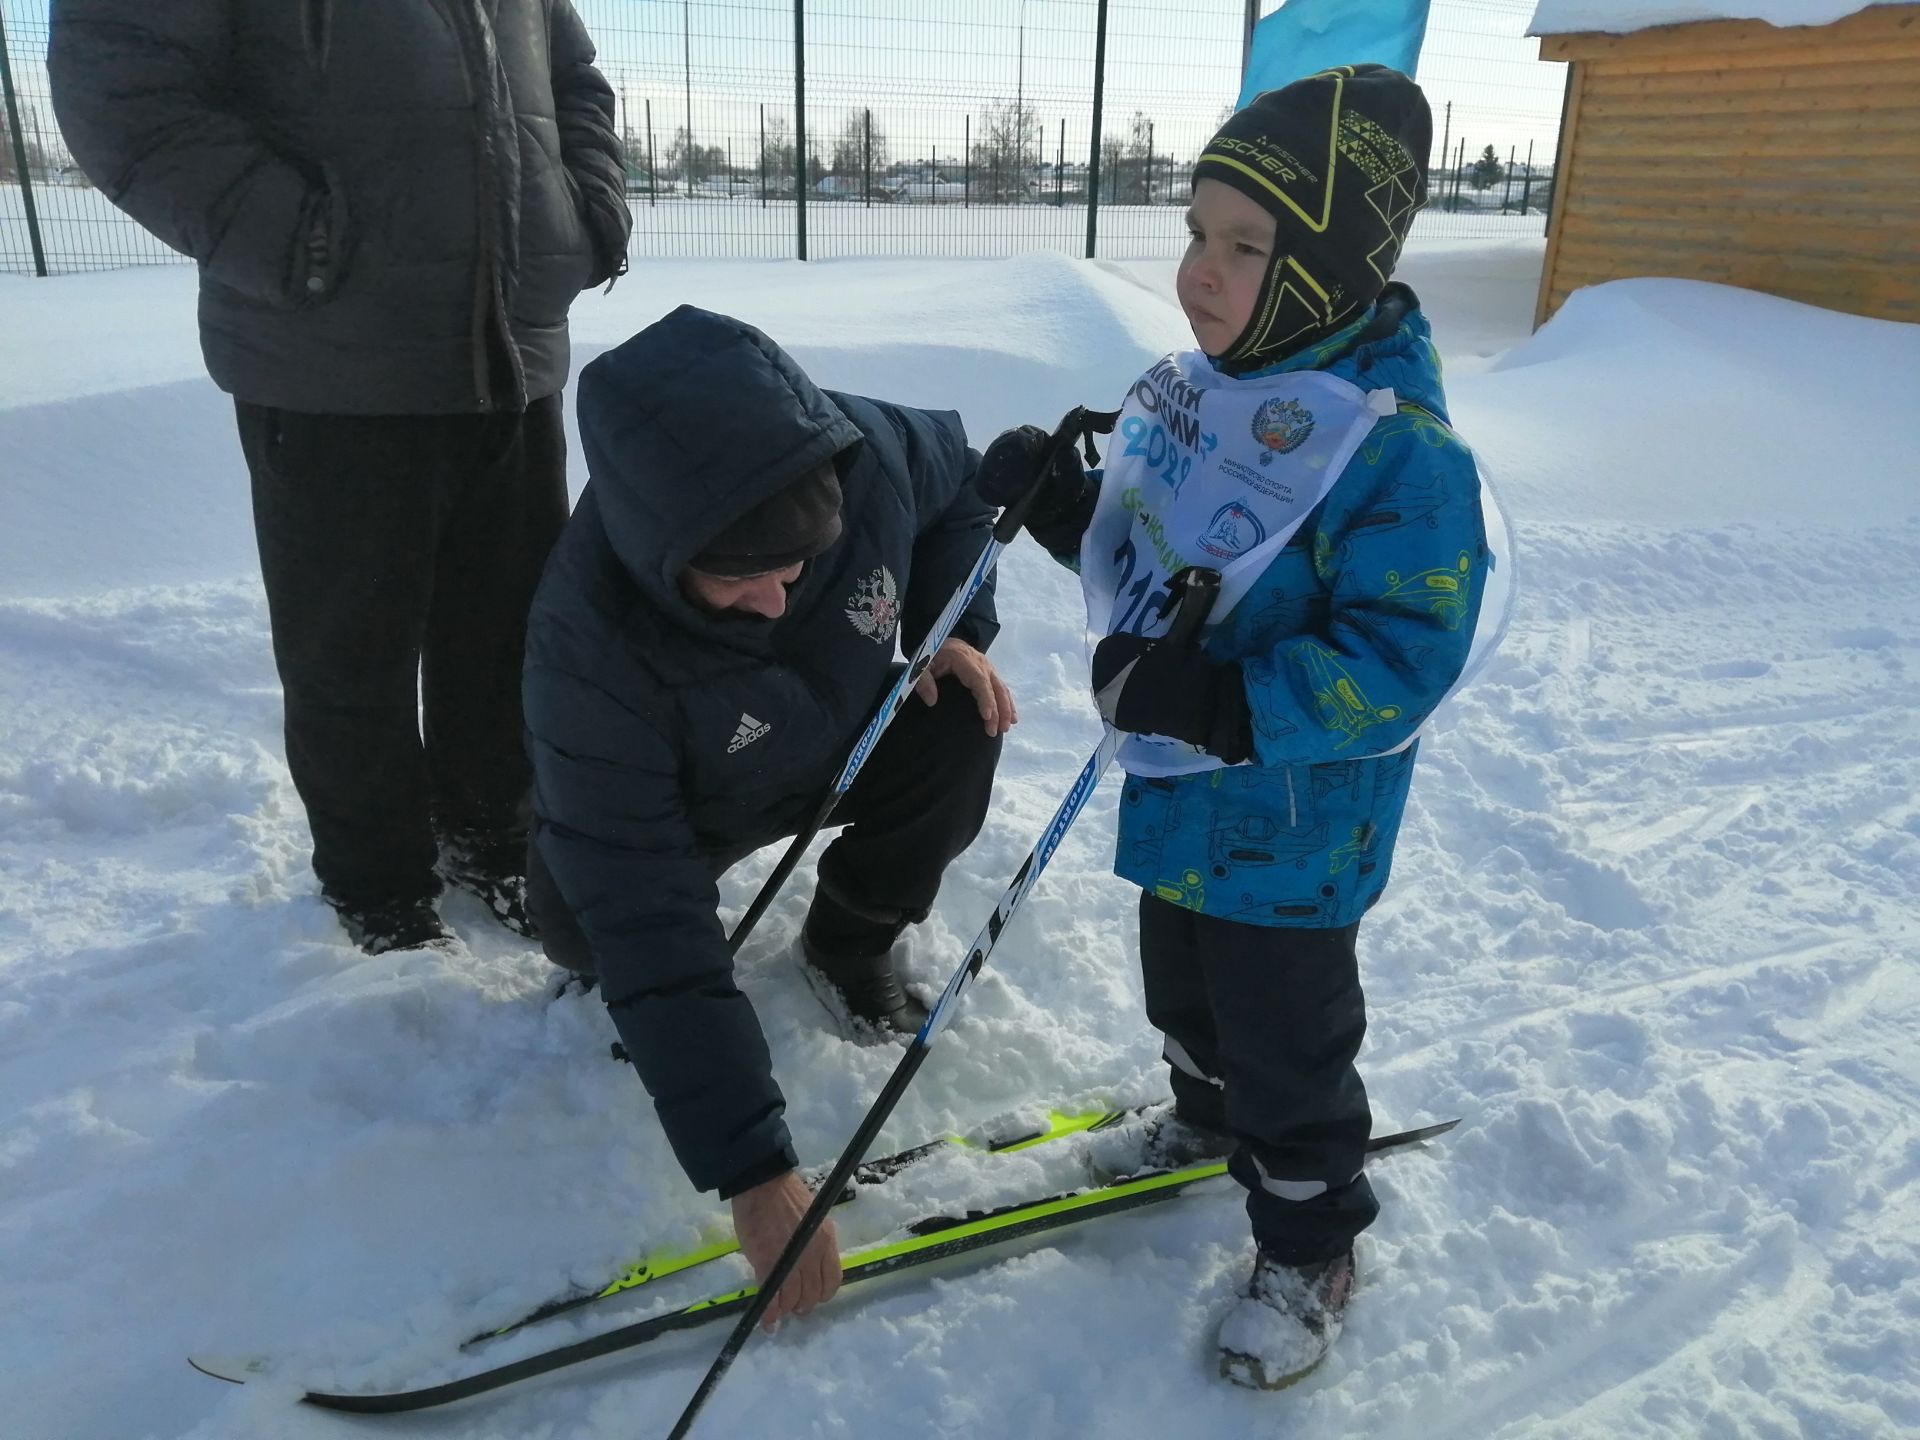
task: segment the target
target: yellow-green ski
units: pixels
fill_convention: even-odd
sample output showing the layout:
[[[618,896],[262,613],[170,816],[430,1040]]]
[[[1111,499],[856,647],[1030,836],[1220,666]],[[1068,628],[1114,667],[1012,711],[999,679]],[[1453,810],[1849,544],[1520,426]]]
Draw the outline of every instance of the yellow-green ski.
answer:
[[[1124,1181],[985,1212],[923,1221],[909,1237],[843,1255],[844,1284],[851,1284],[1108,1214],[1165,1201],[1197,1184],[1224,1175],[1227,1166],[1215,1163],[1138,1176]],[[746,1310],[759,1291],[752,1286],[714,1296],[604,1333],[440,1384],[386,1393],[305,1392],[301,1399],[318,1407],[361,1413],[391,1413],[435,1407],[642,1344],[668,1334]],[[1452,1120],[1374,1138],[1367,1147],[1370,1155],[1425,1141],[1453,1129],[1460,1121]],[[191,1363],[208,1375],[243,1384],[265,1371],[250,1362],[197,1357]]]
[[[937,1152],[956,1147],[992,1154],[1012,1153],[1110,1127],[1151,1106],[1122,1109],[1101,1109],[1072,1112],[1052,1110],[1043,1127],[985,1140],[953,1135],[863,1163],[855,1172],[853,1185],[843,1192],[841,1203],[853,1198],[859,1187],[883,1184],[899,1172]],[[469,1338],[461,1347],[467,1349],[516,1332],[528,1326],[573,1311],[738,1252],[738,1244],[730,1235],[716,1238],[689,1249],[651,1254],[635,1261],[602,1286],[546,1302],[515,1321]]]

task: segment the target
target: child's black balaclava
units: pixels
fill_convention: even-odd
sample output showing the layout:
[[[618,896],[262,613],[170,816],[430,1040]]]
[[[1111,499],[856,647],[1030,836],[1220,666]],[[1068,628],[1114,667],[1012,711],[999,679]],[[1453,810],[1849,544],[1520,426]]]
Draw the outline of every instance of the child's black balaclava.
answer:
[[[1432,116],[1423,93],[1409,77],[1382,65],[1368,64],[1331,69],[1263,94],[1229,118],[1203,150],[1193,180],[1216,179],[1242,192],[1277,218],[1276,242],[1249,324],[1216,361],[1230,374],[1259,368],[1337,330],[1373,302],[1392,275],[1416,211],[1426,202]]]

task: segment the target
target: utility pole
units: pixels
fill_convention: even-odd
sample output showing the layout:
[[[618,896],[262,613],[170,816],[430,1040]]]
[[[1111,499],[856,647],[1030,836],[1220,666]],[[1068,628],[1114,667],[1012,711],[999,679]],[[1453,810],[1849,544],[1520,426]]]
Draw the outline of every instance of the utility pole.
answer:
[[[683,171],[687,180],[689,195],[691,194],[694,145],[694,129],[692,121],[691,98],[690,33],[690,0],[683,0],[683,51],[686,115],[686,148],[683,158]]]
[[[1026,0],[1019,0],[1016,91],[1016,148],[1017,152],[1016,177],[1024,168],[1024,130],[1025,126],[1024,95],[1024,12]]]

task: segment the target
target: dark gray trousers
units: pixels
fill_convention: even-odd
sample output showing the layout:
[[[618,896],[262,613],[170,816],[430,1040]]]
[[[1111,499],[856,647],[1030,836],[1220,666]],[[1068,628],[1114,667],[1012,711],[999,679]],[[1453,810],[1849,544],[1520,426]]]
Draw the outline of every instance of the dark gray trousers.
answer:
[[[313,867],[328,895],[357,905],[433,894],[439,840],[520,868],[530,776],[522,739],[521,678],[527,612],[545,560],[567,517],[562,400],[555,394],[521,413],[431,416],[328,416],[236,403],[239,432],[252,479],[253,511],[277,665],[284,689],[286,757],[313,831]]]

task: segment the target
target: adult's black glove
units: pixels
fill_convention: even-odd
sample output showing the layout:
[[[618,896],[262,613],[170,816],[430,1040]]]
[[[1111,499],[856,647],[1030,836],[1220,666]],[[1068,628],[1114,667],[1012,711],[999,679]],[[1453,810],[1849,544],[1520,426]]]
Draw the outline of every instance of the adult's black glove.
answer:
[[[1063,445],[1044,476],[1038,477],[1039,488],[1023,524],[1045,548],[1058,554],[1077,550],[1080,538],[1091,518],[1098,491],[1088,475],[1075,445]],[[988,503],[1003,509],[1020,501],[1036,483],[1036,473],[1051,436],[1037,426],[1025,425],[1002,432],[985,450],[976,475],[976,490]]]
[[[1167,736],[1198,746],[1231,765],[1243,762],[1254,755],[1251,714],[1244,690],[1242,667],[1238,662],[1214,663],[1197,649],[1169,645],[1160,640],[1124,633],[1109,635],[1096,646],[1092,664],[1092,683],[1100,715],[1117,729],[1131,733]]]

